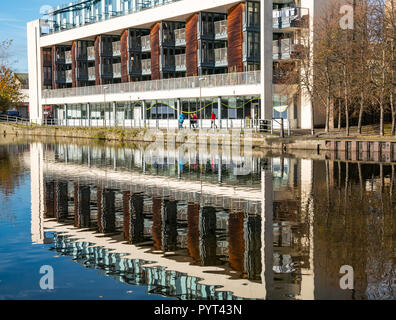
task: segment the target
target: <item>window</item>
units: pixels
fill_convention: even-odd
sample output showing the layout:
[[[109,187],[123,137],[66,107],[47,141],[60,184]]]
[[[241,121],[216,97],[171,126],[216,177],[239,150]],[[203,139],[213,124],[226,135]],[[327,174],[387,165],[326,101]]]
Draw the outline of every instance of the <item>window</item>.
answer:
[[[258,2],[248,2],[247,5],[247,27],[260,27],[260,3]]]

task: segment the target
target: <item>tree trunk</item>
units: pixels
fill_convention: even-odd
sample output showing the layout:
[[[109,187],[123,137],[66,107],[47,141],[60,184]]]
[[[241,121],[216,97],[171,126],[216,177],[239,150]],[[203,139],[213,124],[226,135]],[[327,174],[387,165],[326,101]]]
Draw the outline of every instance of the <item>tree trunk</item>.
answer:
[[[341,100],[339,98],[338,103],[338,131],[341,131],[341,127],[342,115]]]
[[[392,117],[392,135],[395,135],[395,133],[396,127],[395,129],[396,123],[396,112],[393,99],[393,94],[391,91],[390,97],[390,101]]]
[[[362,132],[362,120],[364,104],[364,95],[362,91],[361,95],[360,108],[359,112],[358,129],[358,133],[361,134]]]
[[[346,134],[348,137],[350,133],[349,122],[349,111],[348,98],[347,87],[345,84],[345,109],[346,125]]]

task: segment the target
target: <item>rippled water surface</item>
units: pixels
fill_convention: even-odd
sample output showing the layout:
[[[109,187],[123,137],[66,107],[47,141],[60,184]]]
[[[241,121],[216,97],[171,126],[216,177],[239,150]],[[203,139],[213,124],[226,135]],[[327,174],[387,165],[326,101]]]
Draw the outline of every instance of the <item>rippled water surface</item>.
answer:
[[[139,146],[119,148],[95,145],[34,143],[0,144],[0,299],[209,299],[213,300],[264,299],[396,299],[395,243],[396,239],[395,196],[395,169],[392,163],[341,162],[328,155],[294,155],[253,152],[247,153],[229,149],[209,150]],[[40,288],[41,266],[50,266],[54,272],[54,291]],[[341,289],[341,266],[353,267],[353,289]]]

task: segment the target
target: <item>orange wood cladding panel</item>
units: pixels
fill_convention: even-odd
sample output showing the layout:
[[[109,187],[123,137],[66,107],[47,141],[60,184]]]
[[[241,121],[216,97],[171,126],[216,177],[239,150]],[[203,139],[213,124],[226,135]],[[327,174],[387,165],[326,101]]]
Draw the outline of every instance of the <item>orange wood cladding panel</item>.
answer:
[[[243,15],[245,8],[245,3],[241,3],[231,8],[228,12],[228,64],[229,72],[243,72],[243,38],[244,40],[243,31]]]
[[[97,36],[95,40],[94,46],[95,54],[95,69],[96,85],[101,85],[100,70],[100,47],[101,37],[99,36]]]
[[[71,50],[72,64],[72,87],[77,87],[77,68],[76,53],[76,49],[77,43],[75,40],[72,44]]]
[[[120,44],[121,42],[121,82],[125,83],[129,81],[128,66],[128,56],[129,58],[128,49],[128,38],[129,30],[124,30],[122,34],[121,35]]]
[[[186,76],[198,76],[198,60],[197,55],[198,51],[197,28],[199,18],[199,14],[197,13],[189,18],[186,23]]]
[[[156,23],[151,29],[150,35],[151,39],[151,79],[154,80],[158,80],[161,78],[160,71],[160,52],[159,39],[160,27],[160,23]]]

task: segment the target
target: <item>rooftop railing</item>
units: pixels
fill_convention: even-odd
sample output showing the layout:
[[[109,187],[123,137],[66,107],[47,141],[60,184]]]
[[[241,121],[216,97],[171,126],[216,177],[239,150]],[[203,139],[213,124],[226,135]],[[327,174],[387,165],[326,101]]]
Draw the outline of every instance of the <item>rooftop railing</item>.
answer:
[[[162,91],[184,89],[204,88],[245,85],[260,85],[260,71],[251,71],[253,72],[232,73],[211,75],[205,76],[204,81],[200,76],[166,79],[149,81],[131,82],[122,83],[97,86],[90,86],[73,88],[49,90],[47,89],[43,90],[43,98],[47,99],[73,97],[77,96],[102,95],[106,92],[106,94],[117,94],[139,92]]]
[[[84,9],[84,6],[80,5],[81,9],[76,10],[82,2],[89,2],[85,0],[79,0],[74,2],[65,4],[54,8],[51,14],[51,10],[47,15],[49,15],[49,19],[42,19],[41,28],[41,36],[44,36],[68,30],[78,28],[82,26],[107,20],[135,13],[142,11],[159,7],[176,2],[183,1],[181,0],[150,0],[138,1],[135,6],[121,6],[120,11],[107,11],[105,14],[99,13],[95,10]],[[74,11],[73,20],[65,19],[62,20],[61,24],[57,24],[56,22],[59,15],[63,15],[69,10]],[[82,19],[82,11],[85,11],[85,19]],[[95,0],[91,0],[91,7]],[[107,4],[107,9],[109,8]]]

